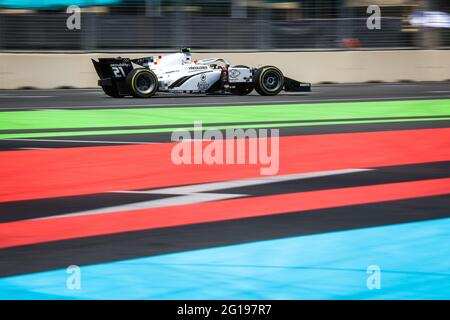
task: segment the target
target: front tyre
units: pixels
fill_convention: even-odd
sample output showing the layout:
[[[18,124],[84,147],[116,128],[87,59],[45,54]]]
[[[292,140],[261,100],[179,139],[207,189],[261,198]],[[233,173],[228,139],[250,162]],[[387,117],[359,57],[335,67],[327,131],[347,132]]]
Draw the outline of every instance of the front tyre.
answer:
[[[284,77],[281,71],[277,68],[273,66],[266,66],[259,68],[256,72],[254,77],[255,89],[260,95],[267,96],[272,96],[276,95],[283,89],[284,81]]]
[[[126,81],[128,89],[130,93],[133,97],[140,98],[148,98],[154,95],[158,88],[158,80],[156,74],[152,71],[148,69],[144,68],[138,68],[131,71],[127,76]]]

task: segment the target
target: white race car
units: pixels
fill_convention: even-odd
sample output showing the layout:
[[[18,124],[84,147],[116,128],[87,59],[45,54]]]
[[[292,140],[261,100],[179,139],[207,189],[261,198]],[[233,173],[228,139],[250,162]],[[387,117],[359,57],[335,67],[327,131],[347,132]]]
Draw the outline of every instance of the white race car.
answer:
[[[231,67],[228,62],[220,58],[210,58],[194,61],[189,48],[184,48],[178,53],[134,59],[124,58],[101,58],[97,61],[92,60],[97,73],[100,79],[98,83],[107,95],[118,98],[130,95],[137,98],[147,98],[152,96],[157,92],[186,93],[196,94],[217,93],[229,93],[239,95],[246,95],[255,90],[261,95],[271,96],[276,95],[282,90],[289,91],[311,91],[311,85],[285,77],[277,67],[271,66],[266,66],[255,68],[239,65]]]

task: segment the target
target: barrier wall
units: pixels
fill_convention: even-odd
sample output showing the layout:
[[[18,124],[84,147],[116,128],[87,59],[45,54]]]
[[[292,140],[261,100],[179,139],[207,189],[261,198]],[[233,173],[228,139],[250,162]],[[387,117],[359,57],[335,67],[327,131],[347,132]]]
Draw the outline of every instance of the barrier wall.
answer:
[[[400,81],[441,81],[450,79],[450,50],[397,50],[393,51],[341,51],[319,52],[256,52],[234,53],[227,52],[203,53],[193,53],[194,59],[199,59],[207,57],[223,57],[232,64],[237,64],[253,66],[264,65],[276,65],[288,76],[303,81],[312,82],[313,84],[325,82],[346,83],[355,83],[375,81],[393,82]],[[121,56],[135,58],[154,54],[149,52],[133,54],[103,54],[99,53],[71,54],[50,54],[0,53],[0,89],[12,89],[30,87],[43,89],[63,87],[86,88],[97,87],[97,76],[90,60],[91,58]]]

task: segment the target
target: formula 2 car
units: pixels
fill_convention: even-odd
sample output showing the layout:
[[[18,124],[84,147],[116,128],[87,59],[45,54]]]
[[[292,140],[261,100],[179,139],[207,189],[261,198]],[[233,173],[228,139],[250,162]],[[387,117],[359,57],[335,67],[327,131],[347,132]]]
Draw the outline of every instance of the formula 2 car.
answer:
[[[232,67],[226,60],[219,58],[210,58],[193,61],[191,53],[189,48],[182,48],[181,52],[165,55],[153,56],[135,59],[123,58],[101,58],[97,61],[92,59],[95,69],[100,79],[98,84],[108,96],[117,98],[127,96],[132,96],[138,98],[147,98],[152,96],[157,92],[186,93],[196,93],[200,94],[211,93],[229,93],[239,95],[246,95],[255,90],[261,95],[268,96],[277,95],[281,90],[290,91],[311,91],[311,85],[284,76],[279,68],[272,66],[266,66],[255,68],[239,65]]]

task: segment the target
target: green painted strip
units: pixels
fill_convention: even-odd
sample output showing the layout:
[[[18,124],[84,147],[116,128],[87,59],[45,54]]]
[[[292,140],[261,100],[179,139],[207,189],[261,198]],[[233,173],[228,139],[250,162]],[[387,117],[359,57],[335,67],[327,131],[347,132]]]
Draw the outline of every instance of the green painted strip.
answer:
[[[367,102],[356,102],[304,104],[257,105],[249,106],[160,108],[91,109],[87,110],[49,110],[0,112],[0,130],[88,128],[161,125],[191,125],[196,121],[201,121],[205,124],[222,123],[241,123],[246,122],[324,120],[343,119],[423,116],[450,116],[450,99],[438,99],[434,100],[418,100]]]
[[[45,137],[60,137],[96,135],[128,134],[159,133],[172,132],[176,130],[181,130],[192,131],[194,130],[193,126],[189,127],[179,127],[167,128],[147,129],[125,130],[102,130],[88,131],[56,132],[23,133],[11,134],[0,134],[0,139],[40,138]],[[213,126],[202,125],[202,129],[214,129],[218,130],[232,128],[277,128],[299,126],[313,126],[333,125],[356,124],[383,123],[404,122],[427,121],[450,120],[450,117],[443,117],[439,118],[427,118],[405,119],[400,120],[396,119],[376,120],[348,121],[318,122],[311,123],[303,122],[294,123],[264,124],[243,125]]]

